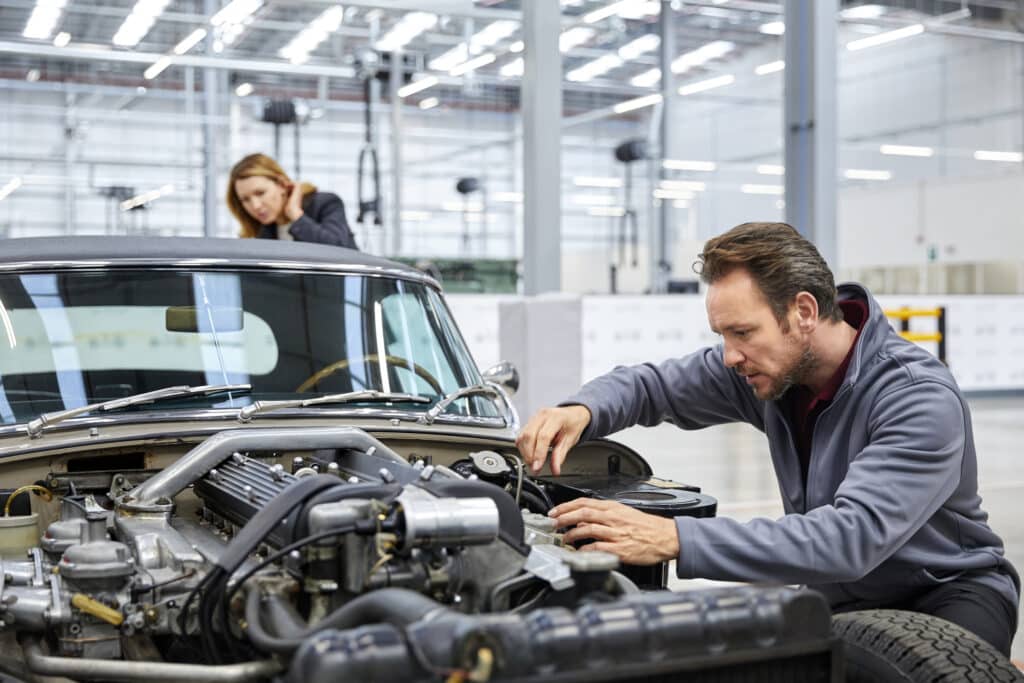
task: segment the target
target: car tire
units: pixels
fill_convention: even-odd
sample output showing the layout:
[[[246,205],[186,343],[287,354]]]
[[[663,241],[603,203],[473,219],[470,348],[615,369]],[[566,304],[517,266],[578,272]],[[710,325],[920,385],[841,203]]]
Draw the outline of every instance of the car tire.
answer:
[[[969,681],[978,683],[1024,681],[1024,675],[1003,655],[990,645],[965,629],[941,618],[915,612],[896,610],[867,610],[840,614],[833,617],[833,632],[843,641],[847,683],[884,683],[907,682],[950,683],[956,681]]]

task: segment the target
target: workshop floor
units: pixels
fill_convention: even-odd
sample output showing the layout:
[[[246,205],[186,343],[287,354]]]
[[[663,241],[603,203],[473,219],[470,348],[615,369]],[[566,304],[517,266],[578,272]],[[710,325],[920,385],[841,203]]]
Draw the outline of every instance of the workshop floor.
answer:
[[[764,436],[747,425],[727,425],[688,433],[668,424],[654,428],[631,428],[612,437],[633,447],[645,457],[659,476],[700,486],[719,500],[718,514],[743,520],[759,517],[777,518],[783,512]],[[979,486],[984,508],[989,513],[991,526],[1004,540],[1009,559],[1020,571],[1024,571],[1024,417],[1024,397],[975,399],[970,401],[979,463]],[[1013,648],[1013,659],[1024,662],[1024,637],[1019,629]],[[673,588],[694,584],[673,579]]]

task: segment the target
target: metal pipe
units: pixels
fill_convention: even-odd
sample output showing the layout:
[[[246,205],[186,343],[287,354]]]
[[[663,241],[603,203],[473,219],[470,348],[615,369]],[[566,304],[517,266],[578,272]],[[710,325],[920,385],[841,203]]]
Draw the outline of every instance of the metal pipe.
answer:
[[[225,665],[205,665],[162,662],[144,662],[60,657],[43,654],[38,639],[30,636],[19,636],[28,669],[35,674],[65,676],[76,679],[153,682],[192,681],[199,683],[232,683],[269,678],[282,670],[281,664],[274,660],[264,660]]]
[[[234,453],[254,450],[269,451],[285,450],[298,451],[344,447],[368,452],[373,448],[373,454],[397,462],[407,464],[405,460],[381,442],[360,429],[349,427],[314,428],[304,427],[280,429],[253,428],[222,431],[206,440],[177,461],[119,499],[118,507],[126,510],[147,512],[159,510],[170,504],[172,498]]]

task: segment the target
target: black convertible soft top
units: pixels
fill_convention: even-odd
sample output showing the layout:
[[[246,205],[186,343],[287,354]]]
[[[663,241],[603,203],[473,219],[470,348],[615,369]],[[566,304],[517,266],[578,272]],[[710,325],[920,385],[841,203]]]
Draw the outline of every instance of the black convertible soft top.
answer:
[[[427,279],[422,272],[409,266],[354,250],[322,244],[258,239],[177,237],[103,236],[67,236],[57,237],[0,239],[0,270],[4,265],[8,271],[16,264],[32,264],[36,267],[45,264],[60,265],[88,262],[92,265],[150,262],[171,265],[200,261],[223,267],[234,264],[253,266],[262,263],[278,266],[289,264],[370,271],[385,271],[418,279]]]

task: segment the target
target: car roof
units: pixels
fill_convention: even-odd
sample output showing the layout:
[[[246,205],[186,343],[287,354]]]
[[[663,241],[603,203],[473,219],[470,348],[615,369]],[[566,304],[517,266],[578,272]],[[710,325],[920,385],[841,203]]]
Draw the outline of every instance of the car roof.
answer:
[[[346,270],[383,273],[434,282],[422,272],[410,266],[355,250],[315,243],[259,239],[183,237],[100,236],[65,236],[61,237],[13,238],[0,240],[0,270],[12,270],[23,264],[37,267],[45,263],[55,267],[81,265],[141,265],[152,264],[175,265],[186,263],[223,266],[239,265],[256,266],[263,265],[281,267],[293,265],[331,270]]]

